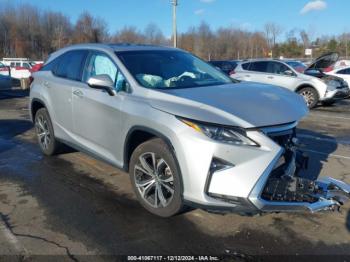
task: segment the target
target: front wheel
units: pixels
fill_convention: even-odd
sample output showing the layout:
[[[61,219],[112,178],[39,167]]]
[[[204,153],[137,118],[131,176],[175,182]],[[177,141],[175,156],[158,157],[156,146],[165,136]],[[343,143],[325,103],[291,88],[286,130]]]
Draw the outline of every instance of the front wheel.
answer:
[[[310,109],[316,106],[318,102],[319,98],[317,91],[314,88],[310,87],[305,87],[298,91],[298,95],[299,93],[304,99],[307,105]]]
[[[183,191],[180,172],[177,166],[175,158],[166,144],[162,140],[157,138],[145,142],[137,147],[132,154],[129,166],[129,171],[132,184],[138,199],[142,206],[150,212],[161,217],[169,217],[177,214],[183,211],[184,207],[182,197],[182,191]]]

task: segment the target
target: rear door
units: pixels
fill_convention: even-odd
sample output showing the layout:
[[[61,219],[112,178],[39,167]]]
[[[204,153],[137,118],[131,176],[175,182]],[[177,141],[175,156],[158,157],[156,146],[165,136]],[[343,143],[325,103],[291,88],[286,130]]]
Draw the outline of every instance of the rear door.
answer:
[[[72,109],[72,93],[73,87],[84,85],[81,81],[82,73],[82,69],[86,59],[88,52],[83,50],[74,50],[66,53],[59,57],[54,66],[51,70],[52,74],[47,74],[47,78],[43,80],[43,85],[49,95],[49,99],[51,108],[51,112],[54,123],[59,132],[60,138],[71,141],[72,139],[73,124]]]
[[[262,83],[269,83],[268,79],[266,77],[267,68],[268,62],[264,61],[253,61],[255,62],[245,63],[247,64],[242,64],[242,68],[246,71],[243,72],[243,79],[246,81],[250,81]]]
[[[120,151],[121,139],[120,135],[123,124],[123,116],[121,112],[121,107],[124,99],[127,94],[119,89],[126,80],[112,59],[105,53],[97,51],[91,51],[84,69],[83,79],[84,85],[73,87],[73,120],[74,132],[81,147],[118,166],[122,166]],[[91,88],[87,84],[88,78],[106,73],[116,85],[117,96],[111,96],[103,90]]]

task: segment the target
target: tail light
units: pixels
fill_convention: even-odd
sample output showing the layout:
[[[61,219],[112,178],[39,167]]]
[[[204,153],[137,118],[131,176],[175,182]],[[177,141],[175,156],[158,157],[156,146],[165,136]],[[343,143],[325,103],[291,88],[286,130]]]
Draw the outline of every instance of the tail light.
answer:
[[[232,75],[236,73],[234,70],[231,70],[229,73],[229,75]]]

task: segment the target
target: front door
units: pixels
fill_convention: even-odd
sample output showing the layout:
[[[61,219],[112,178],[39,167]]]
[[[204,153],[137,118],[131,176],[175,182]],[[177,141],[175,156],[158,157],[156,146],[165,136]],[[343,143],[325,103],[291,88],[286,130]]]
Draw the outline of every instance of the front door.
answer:
[[[121,111],[122,104],[125,97],[126,93],[122,92],[118,92],[116,96],[111,96],[103,90],[95,89],[90,87],[86,84],[89,78],[97,75],[106,74],[112,79],[115,84],[123,77],[116,65],[109,56],[101,52],[91,52],[88,58],[84,71],[83,78],[84,86],[77,86],[73,88],[73,125],[75,136],[76,134],[79,145],[106,160],[118,166],[122,166],[122,157],[119,152],[123,150],[118,150],[121,143],[120,133],[122,128],[123,118]]]

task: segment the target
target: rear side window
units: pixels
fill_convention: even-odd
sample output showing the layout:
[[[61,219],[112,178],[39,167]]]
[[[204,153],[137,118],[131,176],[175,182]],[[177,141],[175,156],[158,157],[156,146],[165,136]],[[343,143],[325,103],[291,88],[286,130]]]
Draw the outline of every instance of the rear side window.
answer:
[[[259,62],[252,62],[249,68],[249,71],[262,72],[267,72],[267,70],[268,62],[261,61]]]
[[[69,80],[81,81],[82,69],[83,65],[84,65],[87,53],[87,51],[81,50],[77,50],[75,51],[71,51],[64,54],[60,60],[56,70],[54,72],[56,76],[64,78],[71,79]]]
[[[41,71],[53,71],[51,72],[55,73],[56,68],[59,63],[60,59],[63,56],[60,56],[56,58],[50,62],[44,65],[40,70]]]

